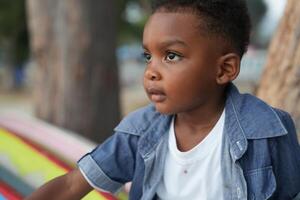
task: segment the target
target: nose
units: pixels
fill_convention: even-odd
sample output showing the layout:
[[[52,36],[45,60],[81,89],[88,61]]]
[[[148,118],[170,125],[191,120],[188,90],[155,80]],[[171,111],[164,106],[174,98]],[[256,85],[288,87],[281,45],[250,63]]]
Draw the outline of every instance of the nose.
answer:
[[[145,78],[152,81],[157,81],[162,79],[160,78],[162,78],[160,73],[156,70],[155,70],[152,68],[148,67],[145,72]]]

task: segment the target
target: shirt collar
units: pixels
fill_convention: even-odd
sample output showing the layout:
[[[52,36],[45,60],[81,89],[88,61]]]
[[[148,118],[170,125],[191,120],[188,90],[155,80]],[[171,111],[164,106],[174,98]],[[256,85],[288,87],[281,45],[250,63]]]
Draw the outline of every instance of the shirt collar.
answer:
[[[274,109],[261,100],[251,95],[247,94],[240,94],[237,88],[231,83],[228,88],[226,103],[224,133],[226,137],[228,137],[230,145],[230,152],[234,159],[236,160],[242,157],[242,155],[246,152],[248,145],[248,139],[259,139],[275,137],[280,136],[287,134],[287,130],[286,130]]]
[[[272,107],[256,97],[248,94],[240,94],[237,88],[232,84],[230,84],[228,90],[226,103],[227,119],[234,122],[238,125],[240,130],[244,136],[248,139],[258,139],[274,137],[281,136],[287,134],[287,130],[282,123],[279,117]]]
[[[287,131],[276,113],[274,109],[261,100],[249,94],[240,94],[237,88],[232,84],[230,84],[227,89],[227,93],[225,115],[224,133],[228,137],[234,158],[237,159],[243,155],[247,149],[248,144],[247,139],[260,139],[281,136],[287,134]],[[157,146],[162,136],[168,132],[172,116],[167,115],[163,115],[155,111],[155,107],[152,105],[147,106],[147,107],[137,110],[124,119],[115,129],[115,131],[119,131],[135,135],[140,136],[139,145],[142,156],[145,157],[153,151]]]

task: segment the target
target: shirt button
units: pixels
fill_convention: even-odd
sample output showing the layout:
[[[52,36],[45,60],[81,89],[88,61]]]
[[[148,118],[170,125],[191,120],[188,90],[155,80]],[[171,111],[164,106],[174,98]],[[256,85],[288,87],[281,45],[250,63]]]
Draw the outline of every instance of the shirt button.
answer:
[[[243,147],[240,141],[237,141],[236,144],[241,152],[242,150],[243,152]]]

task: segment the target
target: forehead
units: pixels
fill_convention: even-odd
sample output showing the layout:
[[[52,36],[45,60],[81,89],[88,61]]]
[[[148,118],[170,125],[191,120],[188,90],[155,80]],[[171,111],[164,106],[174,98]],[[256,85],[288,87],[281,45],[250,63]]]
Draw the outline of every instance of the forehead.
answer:
[[[161,43],[166,41],[171,40],[181,41],[189,46],[189,45],[202,44],[212,45],[214,41],[212,38],[207,36],[205,29],[201,24],[202,18],[194,13],[182,12],[157,12],[150,16],[150,17],[144,28],[143,41],[143,45],[146,46],[153,45],[154,42]]]
[[[157,12],[153,14],[152,14],[148,20],[148,21],[145,26],[144,30],[145,34],[162,33],[162,32],[167,33],[174,33],[176,32],[183,33],[188,31],[182,31],[182,28],[185,28],[189,30],[188,32],[196,32],[199,22],[199,21],[196,15],[192,14],[185,13],[163,12]]]

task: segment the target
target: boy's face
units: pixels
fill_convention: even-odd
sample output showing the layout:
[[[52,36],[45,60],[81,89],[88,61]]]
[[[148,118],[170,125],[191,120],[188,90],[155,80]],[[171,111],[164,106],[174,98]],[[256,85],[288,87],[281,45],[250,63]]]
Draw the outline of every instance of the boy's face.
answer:
[[[169,114],[173,114],[192,111],[207,106],[210,102],[214,102],[220,91],[220,87],[217,83],[216,78],[217,75],[218,61],[221,55],[219,45],[216,39],[206,37],[201,33],[199,23],[199,16],[189,13],[156,12],[151,16],[144,29],[143,43],[147,65],[144,75],[144,87],[150,100],[154,103],[157,110],[162,113]]]

